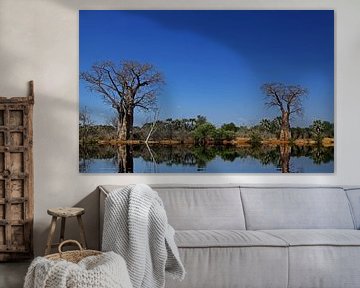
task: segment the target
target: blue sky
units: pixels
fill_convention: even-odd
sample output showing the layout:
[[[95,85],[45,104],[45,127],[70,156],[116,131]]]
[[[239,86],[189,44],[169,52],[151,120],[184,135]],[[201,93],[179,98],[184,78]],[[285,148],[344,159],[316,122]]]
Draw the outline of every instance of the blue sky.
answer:
[[[253,125],[263,118],[274,118],[280,113],[276,109],[270,110],[264,106],[264,96],[260,88],[263,83],[274,82],[302,85],[310,91],[304,103],[305,116],[292,119],[292,125],[307,126],[316,118],[333,122],[334,112],[334,24],[333,11],[310,10],[306,11],[266,10],[216,11],[128,11],[84,10],[80,12],[80,71],[87,71],[95,61],[108,60],[116,61],[129,60],[151,63],[164,75],[166,83],[158,97],[161,119],[172,118],[192,118],[199,114],[206,116],[209,121],[218,125],[232,121],[238,125]],[[89,92],[84,82],[80,81],[80,107],[88,106],[96,123],[106,123],[113,112],[102,100],[99,96]],[[139,110],[135,118],[135,125],[141,125],[150,117]]]

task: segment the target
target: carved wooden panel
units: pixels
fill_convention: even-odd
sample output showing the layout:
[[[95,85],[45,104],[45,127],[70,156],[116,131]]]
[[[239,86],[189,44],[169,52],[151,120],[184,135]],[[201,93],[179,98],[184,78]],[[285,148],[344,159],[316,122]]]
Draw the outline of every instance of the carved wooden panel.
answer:
[[[33,215],[33,181],[32,136],[33,132],[32,125],[32,115],[34,99],[33,90],[33,83],[30,81],[30,96],[26,97],[14,97],[12,98],[0,97],[0,261],[5,261],[21,259],[32,257],[33,252],[32,237]]]

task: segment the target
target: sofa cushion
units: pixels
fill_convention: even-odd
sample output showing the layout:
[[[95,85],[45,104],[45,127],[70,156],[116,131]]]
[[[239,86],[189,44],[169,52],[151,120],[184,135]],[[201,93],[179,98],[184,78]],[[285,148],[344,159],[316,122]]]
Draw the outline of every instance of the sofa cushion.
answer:
[[[183,230],[181,231],[176,231],[175,238],[176,244],[180,247],[235,247],[270,246],[274,246],[287,247],[288,245],[286,242],[278,238],[263,232],[257,231],[231,230]]]
[[[290,246],[321,246],[325,245],[338,246],[360,246],[360,231],[356,230],[340,229],[302,229],[298,230],[262,230],[262,232],[266,233],[282,240],[286,242]]]
[[[335,230],[320,229],[316,230],[268,230],[262,231],[289,243],[289,288],[302,288],[307,287],[330,288],[348,287],[354,288],[359,287],[360,279],[360,231],[355,230],[341,229]]]
[[[256,288],[287,288],[288,280],[288,247],[211,247],[207,248],[179,248],[179,254],[186,271],[186,275],[184,281],[177,281],[168,276],[166,280],[166,288],[226,288],[230,287],[237,288],[241,287]]]
[[[167,215],[169,223],[177,230],[194,230],[198,229],[209,230],[215,229],[224,230],[228,229],[241,230],[245,230],[245,223],[240,194],[240,188],[237,186],[206,186],[202,185],[196,186],[176,185],[178,186],[151,185],[152,188],[157,191],[163,202]],[[124,186],[118,185],[102,185],[100,189],[107,193],[110,193]]]
[[[289,288],[337,288],[341,287],[352,288],[360,288],[360,250],[358,246],[293,246],[288,248],[289,250]]]
[[[345,190],[346,192],[351,205],[352,210],[356,229],[360,229],[360,188],[351,188]]]
[[[204,187],[154,187],[163,201],[168,218],[169,223],[177,230],[217,230],[215,229],[224,230],[230,229],[239,230],[245,230],[245,222],[243,213],[239,187]]]
[[[247,187],[241,189],[241,195],[243,203],[247,229],[252,230],[281,229],[354,229],[354,224],[348,199],[345,192],[342,188],[321,188],[307,187],[303,188],[269,187],[255,188]]]

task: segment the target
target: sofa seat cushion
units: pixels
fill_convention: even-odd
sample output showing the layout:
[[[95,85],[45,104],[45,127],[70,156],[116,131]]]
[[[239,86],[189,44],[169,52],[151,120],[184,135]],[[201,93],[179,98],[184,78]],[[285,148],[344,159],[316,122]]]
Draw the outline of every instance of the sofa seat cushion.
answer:
[[[275,237],[284,241],[290,246],[355,246],[360,246],[360,231],[356,230],[340,229],[298,229],[296,230],[292,229],[290,230],[262,230],[262,232]]]
[[[288,251],[289,247],[284,247],[268,246],[264,247],[260,246],[256,247],[199,247],[179,248],[179,254],[186,271],[186,275],[183,281],[173,280],[170,274],[166,280],[165,288],[246,288],[287,288],[288,280]]]
[[[259,231],[230,230],[229,230],[180,230],[176,232],[175,237],[175,241],[179,247],[185,248],[187,247],[191,248],[202,247],[236,247],[269,246],[274,247],[272,246],[286,247],[288,246],[286,242],[282,240],[267,233]]]
[[[289,271],[288,288],[310,288],[314,287],[323,288],[334,288],[345,287],[358,288],[360,281],[360,267],[359,263],[360,255],[360,231],[343,229],[325,229],[309,230],[306,229],[302,230],[269,230],[263,231],[288,243]]]

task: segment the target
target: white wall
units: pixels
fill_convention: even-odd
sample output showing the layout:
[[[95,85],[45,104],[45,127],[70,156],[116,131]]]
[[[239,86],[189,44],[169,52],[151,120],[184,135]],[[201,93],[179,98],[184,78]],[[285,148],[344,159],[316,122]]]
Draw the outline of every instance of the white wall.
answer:
[[[158,0],[119,0],[113,1],[75,0],[0,0],[0,96],[19,96],[26,95],[27,81],[33,79],[35,83],[34,142],[35,172],[35,245],[36,253],[42,253],[50,219],[46,212],[47,207],[82,205],[87,209],[85,220],[87,236],[92,247],[96,246],[97,212],[96,208],[97,196],[93,192],[99,184],[125,184],[138,182],[153,183],[283,183],[300,184],[353,185],[360,184],[360,149],[360,96],[359,92],[360,70],[360,1],[356,0],[290,0],[286,1],[274,0],[251,1],[231,0],[226,1],[212,0],[184,0],[180,1]],[[336,29],[336,93],[335,97],[336,151],[335,173],[326,175],[264,175],[250,174],[180,175],[140,175],[81,175],[78,171],[78,9],[335,9]]]

